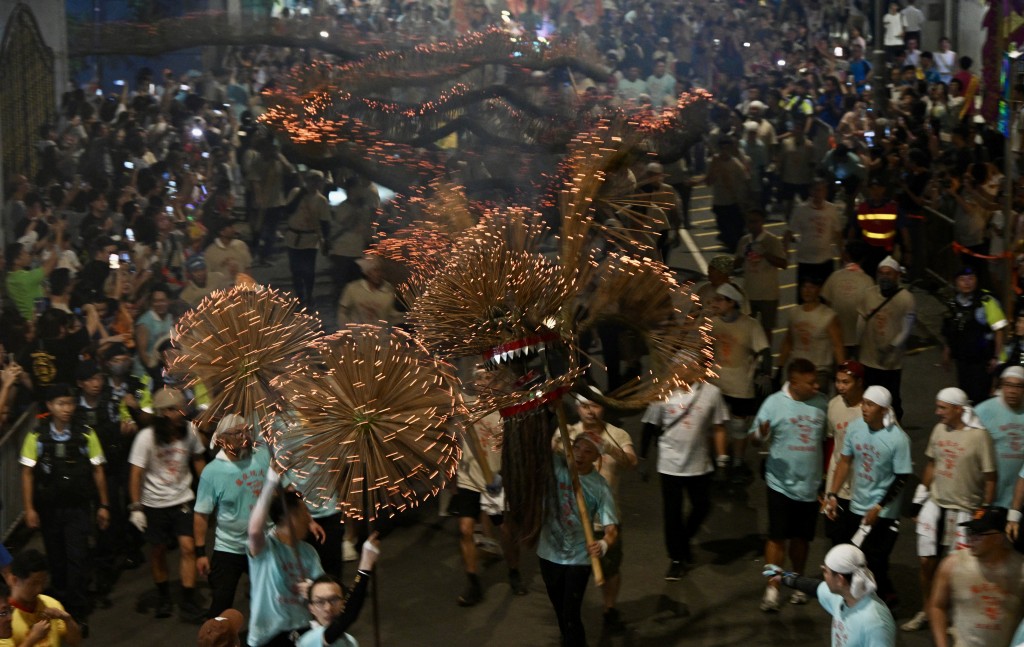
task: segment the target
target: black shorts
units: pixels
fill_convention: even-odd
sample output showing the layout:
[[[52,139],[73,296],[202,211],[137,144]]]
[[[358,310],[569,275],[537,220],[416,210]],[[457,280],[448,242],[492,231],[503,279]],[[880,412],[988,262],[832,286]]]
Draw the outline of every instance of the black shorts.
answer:
[[[743,398],[735,397],[723,394],[723,398],[732,417],[737,418],[751,417],[757,414],[758,407],[756,398]]]
[[[817,519],[819,515],[819,505],[817,501],[804,502],[794,500],[781,493],[776,491],[769,487],[767,491],[768,515],[769,526],[768,531],[768,538],[777,541],[793,539],[813,540],[815,534]]]
[[[622,535],[621,526],[618,529],[618,534],[615,543],[609,546],[608,550],[604,556],[600,558],[603,575],[606,579],[619,574],[623,558]],[[594,536],[596,541],[602,539],[604,535],[603,530],[595,530]]]
[[[462,488],[457,488],[456,492],[449,501],[448,514],[459,518],[466,517],[476,519],[480,517],[482,511],[481,502],[481,493],[476,491]],[[488,515],[494,525],[501,525],[503,519],[503,515],[492,515]]]
[[[147,525],[144,535],[146,542],[152,545],[168,545],[176,542],[178,537],[186,536],[193,537],[193,511],[190,503],[180,505],[164,508],[143,507]]]

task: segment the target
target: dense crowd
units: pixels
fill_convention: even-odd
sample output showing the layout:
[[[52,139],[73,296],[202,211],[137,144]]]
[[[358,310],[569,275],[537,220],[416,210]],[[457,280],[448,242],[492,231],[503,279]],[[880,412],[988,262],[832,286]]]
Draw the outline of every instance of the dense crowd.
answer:
[[[617,481],[658,446],[669,582],[681,580],[692,563],[691,540],[710,510],[715,483],[749,484],[749,442],[766,446],[769,521],[762,611],[780,611],[780,584],[796,588],[788,602],[803,605],[814,594],[834,617],[834,644],[893,644],[896,625],[887,607],[897,600],[887,569],[901,514],[913,506],[922,577],[922,610],[901,626],[914,631],[931,622],[936,644],[946,644],[946,628],[983,635],[985,645],[1007,645],[1024,612],[1020,537],[1024,424],[1024,318],[1008,316],[996,295],[1011,287],[1016,215],[1002,212],[1005,161],[1001,136],[979,114],[979,81],[970,58],[958,57],[943,37],[936,52],[921,51],[923,15],[912,3],[892,6],[875,33],[856,2],[708,3],[629,2],[570,8],[528,0],[505,9],[474,2],[465,16],[452,16],[447,3],[349,2],[296,3],[279,14],[280,21],[325,15],[368,34],[405,34],[435,40],[495,25],[529,38],[568,34],[601,54],[608,76],[573,80],[570,92],[554,71],[545,80],[570,110],[672,110],[679,93],[700,86],[715,96],[707,135],[678,160],[637,159],[625,175],[629,187],[670,196],[650,212],[664,260],[691,226],[689,203],[694,187],[708,186],[722,253],[709,261],[706,280],[696,288],[714,340],[717,379],[676,392],[644,413],[642,441],[605,421],[600,404],[580,397],[567,455],[561,437],[553,438],[555,474],[567,497],[540,536],[541,571],[566,645],[586,644],[579,613],[593,558],[604,566],[604,622],[611,631],[623,627],[616,605],[622,558]],[[344,630],[356,619],[379,548],[376,538],[361,544],[336,511],[307,511],[295,482],[279,487],[267,450],[242,418],[227,416],[211,428],[197,428],[190,420],[209,401],[201,386],[186,389],[167,369],[175,320],[213,291],[232,285],[286,252],[294,296],[312,308],[319,256],[329,263],[333,323],[403,322],[403,313],[379,259],[366,255],[381,208],[381,191],[370,179],[348,170],[314,171],[286,157],[272,134],[258,125],[263,90],[284,85],[290,67],[316,54],[270,47],[232,48],[216,69],[180,74],[143,69],[108,96],[91,84],[64,95],[57,119],[39,132],[35,176],[10,178],[3,207],[0,424],[10,426],[27,410],[43,414],[24,439],[21,455],[25,524],[41,531],[45,550],[0,555],[10,573],[14,645],[37,645],[50,630],[77,645],[93,607],[107,605],[119,571],[149,562],[157,597],[156,618],[173,614],[168,550],[177,547],[181,616],[202,621],[201,641],[237,640],[243,622],[231,608],[244,572],[251,582],[248,645],[348,644]],[[936,395],[939,416],[915,490],[907,436],[901,428],[903,359],[915,323],[915,286],[946,277],[957,268],[941,341],[959,384]],[[516,538],[502,522],[498,413],[476,423],[477,439],[463,438],[463,459],[448,512],[459,518],[460,548],[468,583],[457,604],[480,603],[478,522],[497,524],[513,592],[524,595]],[[610,388],[635,375],[643,353],[621,330],[608,326],[598,334]],[[806,578],[808,544],[821,511],[832,543],[822,583]],[[798,300],[773,357],[781,291],[780,271],[796,264]],[[597,534],[589,538],[572,510],[569,462],[575,464]],[[340,587],[343,559],[361,560],[352,589]],[[196,592],[198,577],[209,578],[211,601]],[[771,219],[786,221],[783,237],[764,228]],[[884,61],[865,59],[869,49],[884,49]],[[1020,153],[1015,115],[1011,151]]]

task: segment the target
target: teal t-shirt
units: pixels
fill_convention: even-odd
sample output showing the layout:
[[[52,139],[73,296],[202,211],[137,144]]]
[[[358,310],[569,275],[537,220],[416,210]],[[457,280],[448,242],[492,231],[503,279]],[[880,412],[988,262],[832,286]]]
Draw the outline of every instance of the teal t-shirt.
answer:
[[[842,456],[852,456],[852,496],[849,509],[859,515],[864,515],[882,500],[895,479],[896,474],[911,474],[913,469],[909,436],[896,424],[875,431],[871,430],[863,419],[858,419],[849,424],[841,452]],[[900,496],[880,511],[880,516],[887,519],[899,519]]]
[[[818,600],[822,607],[832,615],[833,619],[831,631],[833,645],[841,645],[845,647],[890,647],[896,644],[896,626],[891,613],[884,603],[873,593],[861,598],[854,607],[847,607],[842,597],[829,591],[827,584],[823,582],[817,588]]]
[[[297,647],[323,647],[323,636],[326,628],[322,626],[315,626],[309,631],[302,635],[296,643]],[[328,647],[358,647],[358,642],[351,636],[347,634],[343,634],[340,638],[329,645]]]
[[[1024,646],[1024,621],[1022,621],[1014,634],[1012,639],[1010,643],[1010,647],[1020,647]]]
[[[46,276],[42,267],[29,270],[19,270],[9,273],[6,278],[6,285],[8,294],[22,317],[29,321],[34,320],[35,310],[35,300],[44,296],[43,283]]]
[[[541,558],[561,565],[590,565],[584,532],[579,515],[570,475],[564,456],[555,454],[554,459],[558,506],[558,511],[547,510],[547,517],[541,531],[536,554]],[[579,476],[586,506],[593,523],[603,526],[618,524],[613,496],[606,480],[595,468],[591,473]]]
[[[260,647],[280,633],[307,626],[311,618],[307,605],[307,599],[296,591],[296,585],[305,578],[315,579],[324,573],[317,553],[311,545],[303,541],[298,542],[294,548],[281,542],[273,529],[266,533],[266,542],[262,551],[257,555],[248,554],[250,582],[250,610],[248,644],[252,647]],[[296,560],[296,550],[300,556]]]
[[[206,466],[201,475],[195,505],[195,513],[210,514],[216,509],[216,521],[214,550],[245,555],[248,533],[248,521],[265,481],[269,464],[269,451],[261,445],[255,448],[246,459],[231,461],[220,454]]]
[[[997,461],[997,488],[993,506],[1007,508],[1011,505],[1018,474],[1024,466],[1024,412],[1016,413],[1004,404],[1000,396],[995,396],[984,401],[975,408],[975,412],[992,438]]]
[[[807,502],[816,500],[822,475],[823,459],[822,448],[826,430],[827,399],[820,393],[803,402],[795,400],[782,390],[768,397],[761,406],[753,421],[749,434],[756,434],[762,421],[769,422],[771,429],[769,456],[766,462],[766,482],[769,487],[793,500]]]

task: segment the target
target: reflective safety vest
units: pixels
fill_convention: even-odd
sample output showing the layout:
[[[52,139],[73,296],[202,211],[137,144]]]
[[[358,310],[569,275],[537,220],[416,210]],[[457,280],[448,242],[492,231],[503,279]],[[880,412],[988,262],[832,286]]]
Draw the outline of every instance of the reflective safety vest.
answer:
[[[858,207],[857,220],[864,241],[873,247],[882,247],[891,252],[894,245],[897,229],[897,207],[892,201],[879,206],[873,206],[864,202]]]

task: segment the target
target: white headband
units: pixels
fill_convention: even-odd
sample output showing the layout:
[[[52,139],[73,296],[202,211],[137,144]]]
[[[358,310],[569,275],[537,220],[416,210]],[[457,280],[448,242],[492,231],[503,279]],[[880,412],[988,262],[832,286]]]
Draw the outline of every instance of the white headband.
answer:
[[[867,567],[866,558],[862,550],[851,544],[841,544],[834,547],[825,555],[825,565],[834,572],[850,576],[850,584],[851,594],[855,599],[859,599],[874,592],[877,587],[873,574]]]
[[[717,288],[716,293],[733,301],[738,305],[742,304],[744,300],[742,293],[734,286],[729,283],[725,283]]]
[[[963,411],[961,415],[961,420],[965,426],[972,428],[983,428],[981,421],[974,412],[969,399],[964,391],[955,387],[948,387],[939,391],[936,397],[936,400],[955,406],[963,407]]]
[[[895,415],[892,408],[892,398],[891,394],[886,388],[875,385],[867,388],[862,397],[865,400],[872,402],[886,410],[883,419],[883,426],[888,427],[892,425],[895,421]]]

